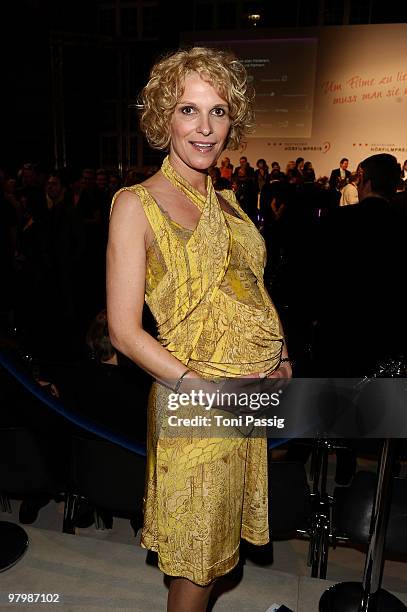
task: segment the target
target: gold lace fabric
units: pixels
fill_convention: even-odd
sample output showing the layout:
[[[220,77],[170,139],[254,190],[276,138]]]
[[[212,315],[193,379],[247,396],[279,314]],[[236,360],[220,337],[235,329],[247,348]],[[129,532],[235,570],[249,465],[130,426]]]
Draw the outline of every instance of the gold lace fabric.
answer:
[[[232,246],[229,264],[220,286],[220,291],[227,294],[232,300],[239,301],[254,308],[260,309],[264,309],[264,303],[263,296],[258,286],[254,275],[247,263],[244,251],[237,241],[232,241]],[[154,239],[147,252],[146,287],[146,294],[149,295],[155,288],[166,273],[165,263],[162,257],[157,243]],[[171,220],[175,232],[179,240],[186,244],[194,231],[183,227]]]
[[[263,239],[254,225],[237,203],[232,191],[225,190],[221,194],[237,213],[238,218],[223,212],[209,176],[207,180],[207,197],[202,195],[174,170],[166,157],[161,169],[165,177],[200,209],[201,215],[196,229],[192,232],[176,226],[143,186],[136,185],[128,189],[138,195],[155,236],[154,244],[147,254],[146,285],[145,299],[157,323],[159,342],[178,359],[204,376],[233,376],[258,371],[272,372],[277,365],[281,354],[282,341],[277,314],[263,283],[263,273],[265,261],[265,248]]]

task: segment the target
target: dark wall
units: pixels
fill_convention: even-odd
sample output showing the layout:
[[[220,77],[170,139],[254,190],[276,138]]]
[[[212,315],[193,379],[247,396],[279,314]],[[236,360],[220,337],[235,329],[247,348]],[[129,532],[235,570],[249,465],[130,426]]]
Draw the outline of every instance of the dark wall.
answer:
[[[0,166],[8,168],[27,160],[48,159],[50,142],[49,69],[48,36],[46,23],[40,17],[39,11],[31,3],[17,2],[4,7],[5,17],[3,24],[4,30],[2,38],[3,49],[2,56],[2,135],[0,141]]]
[[[11,171],[26,161],[38,162],[46,166],[53,165],[52,148],[53,142],[50,61],[50,34],[53,30],[64,29],[68,31],[87,32],[96,30],[95,4],[92,0],[81,3],[72,0],[68,3],[48,0],[10,0],[2,5],[0,18],[1,22],[2,92],[2,131],[0,141],[0,167]]]

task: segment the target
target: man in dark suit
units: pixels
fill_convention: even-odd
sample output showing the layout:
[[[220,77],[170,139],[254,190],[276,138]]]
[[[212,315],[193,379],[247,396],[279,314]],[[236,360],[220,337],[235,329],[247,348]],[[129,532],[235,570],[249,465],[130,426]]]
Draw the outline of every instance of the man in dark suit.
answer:
[[[345,184],[349,179],[351,173],[348,169],[349,160],[347,158],[343,158],[340,160],[340,164],[339,168],[332,170],[329,181],[330,188],[339,190],[341,185]]]
[[[334,209],[321,227],[318,262],[314,295],[316,308],[316,338],[315,349],[319,375],[357,377],[367,375],[375,369],[379,361],[406,352],[406,300],[402,292],[405,261],[404,236],[407,228],[394,213],[391,204],[399,178],[399,174],[396,157],[386,154],[378,154],[365,159],[360,165],[359,204]]]
[[[247,177],[249,177],[253,182],[254,176],[254,169],[250,164],[248,161],[246,156],[241,156],[239,160],[239,166],[236,166],[232,176],[233,179],[238,180],[239,174],[239,170],[242,169]]]
[[[374,374],[380,363],[407,353],[406,312],[407,305],[403,290],[406,255],[405,238],[407,220],[396,214],[392,203],[398,181],[397,158],[387,154],[377,154],[362,161],[358,169],[359,179],[358,187],[359,203],[332,209],[319,225],[316,246],[316,257],[311,267],[309,296],[312,303],[314,337],[313,348],[313,375],[318,377],[360,379]],[[337,450],[337,459],[335,481],[342,485],[348,484],[356,468],[356,456],[359,451],[376,453],[377,449],[358,440],[346,438],[343,442],[347,448]]]

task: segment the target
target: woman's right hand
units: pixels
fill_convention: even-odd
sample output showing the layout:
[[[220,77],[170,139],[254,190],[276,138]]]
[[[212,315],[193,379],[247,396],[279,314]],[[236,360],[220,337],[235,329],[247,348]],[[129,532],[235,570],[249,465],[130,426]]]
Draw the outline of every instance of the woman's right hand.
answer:
[[[290,362],[288,361],[284,361],[286,362],[280,363],[280,364],[276,370],[275,370],[267,376],[268,379],[273,378],[284,378],[288,379],[292,378],[292,367]]]

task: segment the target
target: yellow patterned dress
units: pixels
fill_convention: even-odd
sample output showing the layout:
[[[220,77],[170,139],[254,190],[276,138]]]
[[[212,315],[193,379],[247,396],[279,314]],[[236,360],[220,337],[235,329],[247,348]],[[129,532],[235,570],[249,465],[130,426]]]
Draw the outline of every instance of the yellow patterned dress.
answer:
[[[147,253],[146,284],[145,298],[157,323],[160,343],[184,364],[205,378],[234,377],[260,371],[271,372],[278,366],[281,355],[282,341],[277,313],[263,285],[265,249],[263,240],[254,225],[237,204],[233,192],[223,191],[222,196],[236,212],[236,216],[224,212],[208,177],[206,198],[175,172],[166,157],[161,170],[165,177],[200,209],[201,216],[195,231],[185,230],[170,220],[142,185],[126,188],[138,195],[156,238]],[[202,586],[231,570],[238,563],[240,538],[261,546],[268,542],[267,442],[265,438],[166,437],[160,434],[160,415],[165,412],[168,390],[154,382],[150,396],[144,522],[141,545],[158,553],[160,570],[169,575],[184,577]]]

